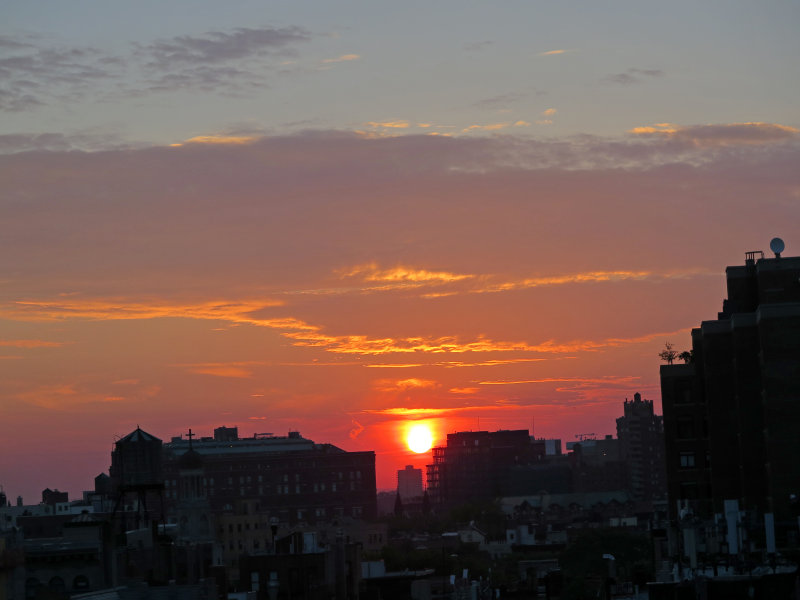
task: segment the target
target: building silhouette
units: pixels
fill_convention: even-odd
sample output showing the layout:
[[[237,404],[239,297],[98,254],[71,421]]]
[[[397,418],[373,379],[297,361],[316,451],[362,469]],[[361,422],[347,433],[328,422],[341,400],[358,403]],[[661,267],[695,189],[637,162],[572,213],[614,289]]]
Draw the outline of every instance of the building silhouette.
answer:
[[[190,451],[196,453],[202,463],[198,468],[199,481],[203,486],[203,494],[214,513],[235,512],[245,503],[258,513],[265,514],[284,523],[304,522],[309,523],[322,522],[341,517],[372,519],[376,517],[375,452],[347,452],[331,444],[320,444],[302,437],[298,432],[290,432],[285,438],[268,434],[257,434],[249,438],[239,438],[237,428],[220,427],[214,430],[214,436],[191,440],[179,436],[164,445],[164,481],[166,501],[173,515],[181,494],[181,459]]]
[[[403,469],[397,471],[397,493],[403,501],[422,498],[423,494],[422,470],[413,467],[413,465],[408,465]]]
[[[758,536],[774,552],[770,522],[773,518],[778,543],[797,543],[800,488],[800,291],[800,257],[781,257],[782,242],[774,258],[765,258],[762,252],[747,252],[744,264],[726,268],[727,298],[715,320],[704,321],[692,331],[692,354],[687,364],[661,365],[661,378],[668,490],[672,520],[685,518],[687,514],[725,524],[727,530],[749,526],[760,529]],[[737,545],[741,542],[729,537],[728,544]]]
[[[617,429],[617,436],[620,446],[620,458],[626,464],[628,479],[628,487],[634,499],[650,501],[663,498],[666,494],[666,478],[664,453],[663,418],[654,413],[652,400],[642,400],[641,393],[636,392],[632,401],[626,399],[624,405],[624,415],[616,419]]]
[[[480,500],[523,493],[519,486],[529,487],[539,485],[526,469],[543,461],[545,454],[545,441],[532,440],[527,430],[501,430],[497,431],[460,432],[448,434],[445,446],[433,448],[433,464],[427,466],[427,491],[434,503],[445,504],[461,503],[470,500]]]

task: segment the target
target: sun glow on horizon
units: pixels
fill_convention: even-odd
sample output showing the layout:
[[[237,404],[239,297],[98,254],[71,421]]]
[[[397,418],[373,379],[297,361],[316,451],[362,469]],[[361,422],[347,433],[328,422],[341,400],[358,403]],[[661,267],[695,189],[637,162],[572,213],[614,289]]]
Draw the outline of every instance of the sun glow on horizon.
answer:
[[[410,450],[418,454],[424,453],[430,450],[433,444],[433,435],[429,426],[425,424],[418,423],[409,428],[406,435],[406,442]]]

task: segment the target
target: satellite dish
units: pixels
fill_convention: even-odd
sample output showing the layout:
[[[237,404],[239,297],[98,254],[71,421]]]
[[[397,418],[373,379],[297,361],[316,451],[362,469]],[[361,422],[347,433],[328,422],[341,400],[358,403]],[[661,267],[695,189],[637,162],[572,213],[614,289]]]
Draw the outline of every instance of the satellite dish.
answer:
[[[780,254],[785,250],[785,245],[782,239],[778,237],[776,237],[771,240],[770,244],[770,248],[772,252],[777,256],[775,257],[780,257]]]

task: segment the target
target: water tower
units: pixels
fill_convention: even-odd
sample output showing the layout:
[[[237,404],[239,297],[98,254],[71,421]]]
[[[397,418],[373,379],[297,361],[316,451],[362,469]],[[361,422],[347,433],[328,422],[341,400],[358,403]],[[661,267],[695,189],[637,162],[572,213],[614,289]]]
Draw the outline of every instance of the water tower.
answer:
[[[135,431],[115,442],[110,469],[111,486],[117,498],[114,510],[115,515],[120,509],[127,513],[135,512],[135,524],[137,528],[150,520],[150,510],[154,510],[153,503],[158,503],[158,512],[163,512],[163,495],[164,483],[162,475],[162,441],[137,427]],[[149,499],[151,507],[147,508]],[[163,513],[160,517],[163,521]]]

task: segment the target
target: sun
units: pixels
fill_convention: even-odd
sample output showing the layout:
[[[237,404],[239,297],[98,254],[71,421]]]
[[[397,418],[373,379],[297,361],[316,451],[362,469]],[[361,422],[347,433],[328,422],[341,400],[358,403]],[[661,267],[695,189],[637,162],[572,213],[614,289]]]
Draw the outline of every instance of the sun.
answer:
[[[407,431],[406,441],[409,449],[416,453],[425,453],[432,447],[433,437],[430,429],[427,425],[419,424],[415,424]]]

